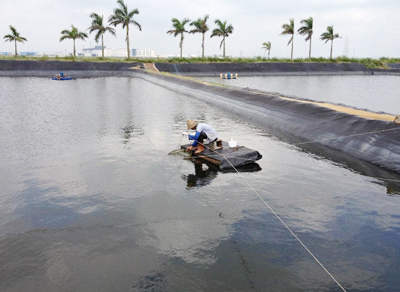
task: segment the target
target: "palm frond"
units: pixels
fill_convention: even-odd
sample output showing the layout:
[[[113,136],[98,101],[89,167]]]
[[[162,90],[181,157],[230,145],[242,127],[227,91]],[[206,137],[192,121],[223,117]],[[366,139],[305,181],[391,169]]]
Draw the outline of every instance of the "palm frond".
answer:
[[[129,23],[134,24],[137,28],[138,26],[139,31],[143,30],[142,29],[140,24],[134,20],[130,20],[132,21],[129,21]]]
[[[223,32],[219,29],[217,28],[213,30],[211,36],[209,37],[219,36],[223,36]]]
[[[14,27],[10,25],[9,27],[11,31],[13,36],[16,37],[18,37],[19,33],[17,31]]]
[[[174,34],[174,38],[175,37],[180,34],[182,34],[188,31],[185,29],[185,25],[191,21],[187,18],[183,19],[182,22],[175,18],[173,18],[171,19],[174,29],[167,31],[167,33],[172,34]]]
[[[63,30],[62,32],[61,30],[61,34],[71,34],[71,31],[67,30]]]
[[[114,36],[116,36],[116,32],[115,29],[109,26],[107,26],[106,28],[105,26],[104,32],[108,32],[107,31]]]
[[[334,34],[333,27],[334,26],[328,26],[327,29],[327,31],[321,34],[320,39],[324,41],[325,39],[325,43],[330,40],[334,40],[336,38],[340,38],[339,34]]]
[[[123,0],[117,0],[117,4],[120,6],[119,10],[123,11],[127,11],[127,6],[124,2]]]
[[[132,19],[135,14],[139,14],[139,13],[138,9],[135,9],[131,11],[127,14],[127,18]]]
[[[60,37],[60,42],[64,40],[64,39],[71,38],[69,35],[64,35]]]
[[[4,38],[6,42],[8,41],[10,42],[12,41],[23,42],[28,40],[24,37],[20,36],[20,34],[16,29],[16,28],[10,25],[9,27],[11,31],[11,34],[8,34],[3,37],[3,40]]]
[[[209,37],[219,36],[228,37],[229,35],[229,34],[233,33],[234,28],[233,27],[231,24],[227,25],[227,21],[225,21],[223,22],[218,19],[216,21],[215,19],[215,24],[217,24],[217,28],[214,29],[211,36]]]
[[[6,35],[5,35],[3,39],[6,39],[5,42],[10,41],[8,42],[14,41],[14,36],[10,34]]]
[[[271,42],[269,41],[267,42],[265,42],[261,45],[263,45],[262,49],[269,50],[271,49]]]
[[[217,18],[214,22],[218,27],[222,27],[223,25],[223,23],[218,19]]]
[[[226,35],[228,38],[228,34],[234,33],[233,32],[234,29],[232,25],[228,25],[228,27],[226,29]]]
[[[301,20],[300,23],[304,25],[298,29],[298,33],[301,35],[306,35],[305,41],[306,41],[310,40],[313,34],[313,19],[311,16],[310,18]]]

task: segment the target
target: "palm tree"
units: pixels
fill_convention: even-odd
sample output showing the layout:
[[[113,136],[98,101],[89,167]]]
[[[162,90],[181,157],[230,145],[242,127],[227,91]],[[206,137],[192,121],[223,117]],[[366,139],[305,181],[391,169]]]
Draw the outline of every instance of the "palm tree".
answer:
[[[184,37],[184,33],[187,32],[187,31],[184,26],[190,21],[188,18],[183,19],[181,23],[177,18],[172,18],[172,21],[174,29],[168,31],[167,33],[172,34],[174,34],[174,38],[175,37],[180,34],[181,38],[179,48],[180,46],[180,58],[182,58],[182,50]]]
[[[271,42],[269,41],[267,42],[265,42],[261,45],[263,45],[262,49],[265,49],[266,52],[268,49],[268,59],[270,58]]]
[[[190,23],[190,26],[194,26],[195,28],[188,33],[194,34],[192,33],[202,33],[202,58],[204,58],[204,40],[205,34],[209,29],[209,28],[206,23],[209,17],[209,15],[205,15],[203,19],[199,18],[199,19]]]
[[[62,37],[61,35],[60,42],[64,40],[65,39],[73,39],[73,54],[75,58],[76,56],[76,51],[75,40],[77,39],[86,40],[84,39],[89,37],[88,36],[87,34],[83,32],[79,32],[77,28],[72,25],[71,24],[72,29],[71,31],[67,30],[65,30],[61,31]]]
[[[22,42],[27,41],[27,39],[21,36],[20,35],[20,34],[14,27],[10,25],[9,27],[11,31],[11,34],[8,34],[4,36],[5,42],[9,41],[10,42],[14,41],[15,43],[15,57],[19,56],[18,55],[17,50],[17,42]]]
[[[229,36],[229,34],[233,33],[234,28],[233,27],[231,24],[227,25],[227,21],[222,22],[218,19],[214,21],[217,26],[217,28],[213,30],[212,34],[210,37],[218,36],[222,36],[223,37],[220,47],[220,49],[223,44],[223,58],[225,58],[225,38]]]
[[[292,43],[291,54],[291,58],[293,61],[293,53],[294,35],[294,18],[290,19],[290,24],[283,24],[282,26],[283,30],[281,34],[281,35],[285,35],[287,34],[292,35],[291,39],[289,40],[288,45],[291,43]]]
[[[134,14],[139,14],[138,8],[131,11],[128,11],[127,3],[126,5],[123,0],[118,0],[116,4],[119,4],[119,8],[114,9],[114,14],[110,16],[109,21],[110,24],[115,26],[115,27],[121,23],[123,28],[127,27],[126,28],[126,38],[127,46],[128,60],[130,57],[130,53],[129,32],[129,24],[132,24],[138,27],[140,31],[142,30],[140,24],[133,19]]]
[[[321,40],[325,40],[325,43],[331,40],[331,46],[330,55],[330,59],[332,59],[333,44],[333,40],[336,38],[340,38],[339,34],[334,34],[333,27],[333,25],[327,27],[327,31],[323,33],[322,33],[320,38]]]
[[[311,60],[311,47],[313,31],[313,19],[314,18],[310,17],[307,19],[302,19],[300,23],[304,25],[298,29],[298,33],[306,36],[305,41],[310,41],[309,48],[309,57]]]
[[[102,56],[104,59],[104,45],[103,34],[108,31],[109,32],[113,35],[116,36],[115,29],[109,26],[105,27],[103,24],[103,15],[101,16],[95,13],[93,13],[89,16],[92,18],[92,23],[90,27],[88,29],[90,34],[94,31],[97,31],[95,38],[96,43],[100,42],[99,41],[100,36],[101,38],[102,52]]]

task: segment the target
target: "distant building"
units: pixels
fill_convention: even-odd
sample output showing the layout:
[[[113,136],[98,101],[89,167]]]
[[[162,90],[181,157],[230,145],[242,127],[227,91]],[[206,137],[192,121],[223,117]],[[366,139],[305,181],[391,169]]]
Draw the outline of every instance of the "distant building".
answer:
[[[104,56],[107,57],[113,57],[126,58],[127,56],[127,51],[125,48],[123,49],[110,48],[104,47]],[[155,50],[149,49],[132,49],[132,57],[139,58],[152,58],[156,57],[155,52]],[[84,48],[82,53],[80,55],[97,57],[101,57],[102,55],[102,47],[100,46],[96,46],[93,48]]]
[[[127,56],[127,51],[126,49],[122,49],[110,48],[104,50],[104,56],[107,57],[115,57],[126,58]],[[100,52],[98,56],[101,56],[101,50],[100,48]]]
[[[101,56],[102,56],[102,47],[100,46],[96,46],[93,48],[84,48],[83,50],[83,54],[81,54],[87,56],[89,55],[94,57]],[[106,47],[103,48],[106,50]]]
[[[132,49],[132,57],[143,58],[151,58],[155,57],[155,50],[149,49]]]
[[[49,55],[51,57],[67,57],[72,55],[71,53],[63,52],[56,52]]]
[[[37,52],[20,52],[19,55],[22,56],[36,56],[37,54]]]
[[[107,57],[115,57],[126,58],[127,56],[127,50],[125,49],[107,48],[105,45],[104,47],[104,56]],[[83,54],[81,54],[87,56],[89,55],[95,57],[101,57],[102,55],[102,47],[100,46],[96,46],[93,48],[87,48],[83,49]]]

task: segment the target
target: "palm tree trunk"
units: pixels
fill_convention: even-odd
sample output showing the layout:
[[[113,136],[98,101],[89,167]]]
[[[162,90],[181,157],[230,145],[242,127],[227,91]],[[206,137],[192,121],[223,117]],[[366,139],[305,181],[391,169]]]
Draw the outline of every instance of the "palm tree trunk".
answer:
[[[291,56],[291,60],[293,60],[293,53],[294,39],[294,33],[292,37],[292,41]]]
[[[270,59],[270,50],[268,50],[268,59]]]
[[[183,33],[181,33],[180,48],[180,58],[182,58],[183,43]]]
[[[202,58],[204,58],[204,41],[205,33],[202,33]]]
[[[223,58],[225,58],[225,38],[224,36],[223,43]]]
[[[75,39],[73,39],[73,53],[74,57],[76,57],[76,53],[75,44]]]
[[[310,37],[309,51],[309,59],[311,59],[311,45],[312,41],[311,43],[312,39]]]
[[[17,57],[18,56],[17,51],[17,42],[15,39],[15,57]]]
[[[333,40],[331,40],[331,46],[330,55],[330,59],[332,59],[333,43]]]
[[[129,36],[129,24],[125,27],[127,27],[126,42],[127,40],[127,50],[128,60],[130,57],[130,51]]]
[[[103,31],[101,35],[102,41],[102,58],[104,58],[104,44],[103,35]]]

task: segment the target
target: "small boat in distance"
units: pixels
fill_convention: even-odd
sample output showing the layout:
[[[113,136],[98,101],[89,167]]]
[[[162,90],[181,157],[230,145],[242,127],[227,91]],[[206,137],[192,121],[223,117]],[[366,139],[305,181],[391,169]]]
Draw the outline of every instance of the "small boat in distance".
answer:
[[[61,73],[55,75],[52,79],[53,80],[58,80],[62,81],[67,80],[72,80],[72,77],[70,77],[66,75],[65,76],[63,72],[59,72]]]

